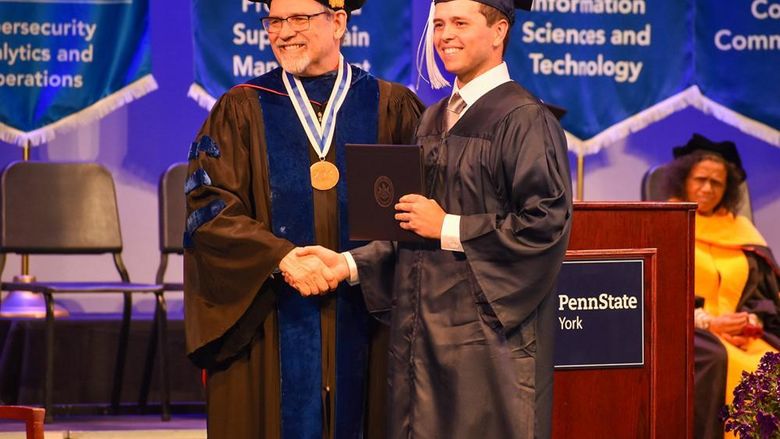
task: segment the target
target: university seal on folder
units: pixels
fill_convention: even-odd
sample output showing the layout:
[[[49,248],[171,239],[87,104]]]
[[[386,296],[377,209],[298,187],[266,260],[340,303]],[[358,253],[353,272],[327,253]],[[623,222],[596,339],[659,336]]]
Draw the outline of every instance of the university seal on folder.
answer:
[[[412,232],[401,229],[398,222],[394,217],[396,212],[394,207],[401,196],[412,193],[423,194],[422,148],[418,145],[346,144],[347,169],[346,174],[348,201],[349,239],[355,240],[423,241],[425,239]]]

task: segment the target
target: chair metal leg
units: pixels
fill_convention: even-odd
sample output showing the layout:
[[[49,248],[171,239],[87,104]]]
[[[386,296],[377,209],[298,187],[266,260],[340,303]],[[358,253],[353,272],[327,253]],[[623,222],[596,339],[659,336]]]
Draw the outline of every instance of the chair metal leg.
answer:
[[[151,385],[152,375],[154,368],[154,361],[157,350],[158,334],[158,328],[160,315],[159,304],[156,299],[154,315],[147,345],[147,349],[138,401],[139,407],[143,409],[147,406],[149,393]]]
[[[131,292],[124,292],[123,314],[122,323],[117,351],[113,387],[111,401],[111,412],[118,415],[120,402],[123,379],[124,368],[126,360],[126,355],[129,336],[130,322],[132,309]]]
[[[46,306],[45,337],[45,366],[44,401],[45,417],[44,422],[49,423],[53,422],[53,413],[52,409],[53,403],[54,349],[54,307],[53,298],[50,293],[43,293]]]
[[[155,293],[157,301],[157,309],[156,314],[158,314],[157,325],[158,342],[160,357],[160,367],[162,391],[161,392],[161,417],[162,421],[169,421],[171,417],[170,408],[170,385],[169,380],[167,338],[167,306],[163,292]]]

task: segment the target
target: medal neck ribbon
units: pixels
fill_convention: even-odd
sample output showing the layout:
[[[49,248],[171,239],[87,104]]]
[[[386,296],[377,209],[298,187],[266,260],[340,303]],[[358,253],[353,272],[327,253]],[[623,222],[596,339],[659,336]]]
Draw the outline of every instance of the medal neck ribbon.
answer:
[[[323,113],[322,121],[318,119],[305,90],[299,78],[286,71],[282,71],[282,79],[296,113],[309,140],[320,160],[324,160],[330,148],[335,131],[337,115],[348,93],[352,78],[351,67],[344,61],[344,57],[340,53],[337,77]]]

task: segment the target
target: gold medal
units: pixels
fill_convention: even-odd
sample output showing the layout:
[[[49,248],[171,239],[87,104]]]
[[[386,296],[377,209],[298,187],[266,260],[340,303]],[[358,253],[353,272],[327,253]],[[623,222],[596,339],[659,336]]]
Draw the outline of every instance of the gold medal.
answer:
[[[311,165],[310,169],[311,183],[314,188],[321,191],[326,191],[335,187],[339,180],[339,170],[335,165],[325,160],[321,160]]]
[[[324,114],[315,114],[302,83],[299,78],[286,71],[282,75],[282,79],[296,113],[311,145],[320,160],[310,166],[310,175],[312,187],[321,191],[326,191],[335,187],[339,180],[339,169],[333,164],[325,160],[334,138],[335,133],[336,119],[340,109],[345,100],[350,88],[352,73],[350,65],[346,63],[343,56],[339,54],[339,62],[338,73],[330,97],[324,110]],[[344,0],[330,0],[337,3]]]

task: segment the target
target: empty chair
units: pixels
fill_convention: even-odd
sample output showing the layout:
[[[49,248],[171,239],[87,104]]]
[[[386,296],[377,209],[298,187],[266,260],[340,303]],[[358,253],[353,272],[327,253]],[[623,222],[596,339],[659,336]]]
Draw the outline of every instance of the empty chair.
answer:
[[[164,279],[167,267],[168,256],[172,254],[183,255],[182,239],[185,227],[186,215],[184,188],[187,175],[187,162],[180,162],[172,165],[164,172],[160,179],[158,204],[159,208],[159,247],[161,255],[155,282],[164,285],[165,289],[171,291],[182,291],[184,286],[180,283],[173,283],[165,284]]]
[[[163,291],[183,291],[183,283],[165,283],[164,280],[167,269],[169,255],[174,254],[183,255],[183,247],[182,240],[186,218],[186,211],[184,195],[184,187],[187,175],[187,162],[182,162],[171,165],[161,176],[158,188],[159,238],[160,260],[156,275],[155,283],[163,285]],[[139,405],[146,406],[151,382],[151,378],[157,344],[154,339],[150,339],[139,398]],[[154,327],[156,331],[157,325],[165,325],[167,321],[165,306],[155,308],[161,311],[159,315],[155,314]],[[168,400],[163,405],[163,411],[168,410]],[[163,394],[168,395],[170,389],[164,389]],[[164,379],[162,385],[168,385],[168,380]]]
[[[156,295],[156,315],[166,308],[161,285],[131,283],[121,256],[122,243],[113,177],[103,166],[93,163],[63,163],[13,162],[4,169],[0,178],[0,272],[4,266],[6,254],[94,255],[99,254],[111,255],[120,281],[114,282],[61,282],[41,281],[30,283],[3,282],[2,290],[25,290],[43,294],[46,304],[44,405],[47,421],[51,419],[54,369],[57,363],[54,357],[54,295],[65,293],[121,293],[123,297],[123,316],[116,356],[111,404],[113,411],[118,411],[129,332],[132,307],[131,293],[152,293]],[[165,325],[158,325],[156,335],[159,343],[165,344]],[[163,380],[167,379],[165,355],[161,355]]]

